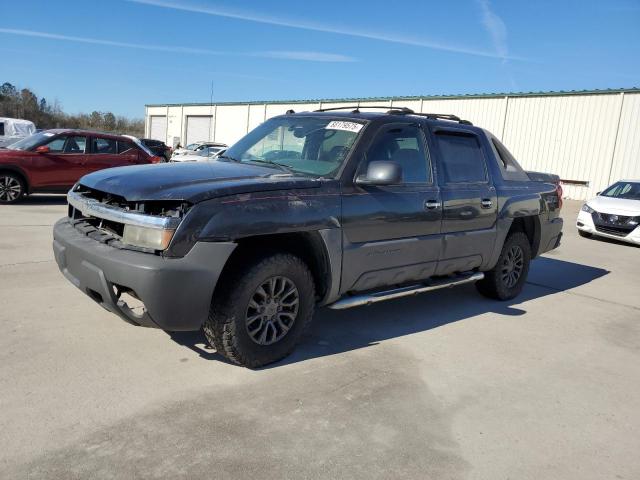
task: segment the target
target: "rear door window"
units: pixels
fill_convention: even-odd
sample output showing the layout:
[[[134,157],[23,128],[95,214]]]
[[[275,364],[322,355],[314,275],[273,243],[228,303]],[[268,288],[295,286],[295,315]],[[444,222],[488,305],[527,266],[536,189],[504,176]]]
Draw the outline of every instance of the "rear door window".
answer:
[[[118,140],[117,143],[117,148],[118,154],[128,153],[132,153],[136,149],[135,148],[132,142]]]
[[[440,154],[443,179],[445,183],[478,183],[487,181],[487,175],[485,161],[478,138],[474,135],[454,132],[446,132],[442,131],[436,133],[435,137]]]
[[[94,154],[117,154],[117,149],[116,140],[106,138],[98,137],[94,137],[92,141],[92,150]]]

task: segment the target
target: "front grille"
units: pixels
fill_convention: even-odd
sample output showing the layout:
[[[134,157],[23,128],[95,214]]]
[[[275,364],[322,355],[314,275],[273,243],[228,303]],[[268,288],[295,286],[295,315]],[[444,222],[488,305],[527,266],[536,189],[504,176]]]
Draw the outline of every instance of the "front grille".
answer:
[[[620,215],[608,214],[597,212],[593,213],[596,218],[593,219],[602,223],[603,222],[610,225],[624,225],[633,217]]]
[[[72,224],[76,230],[90,238],[104,244],[119,248],[123,248],[123,245],[120,241],[120,236],[117,236],[107,231],[98,228],[88,219],[74,220]]]
[[[634,228],[622,227],[618,227],[607,225],[609,226],[596,225],[596,231],[617,236],[624,237],[628,235]]]
[[[175,201],[127,202],[122,199],[78,186],[68,193],[69,210],[68,215],[72,224],[78,231],[91,238],[102,243],[119,248],[123,248],[154,253],[156,251],[143,246],[139,246],[135,244],[125,244],[123,240],[125,230],[127,225],[143,228],[151,228],[170,232],[176,229],[189,205],[183,202]]]

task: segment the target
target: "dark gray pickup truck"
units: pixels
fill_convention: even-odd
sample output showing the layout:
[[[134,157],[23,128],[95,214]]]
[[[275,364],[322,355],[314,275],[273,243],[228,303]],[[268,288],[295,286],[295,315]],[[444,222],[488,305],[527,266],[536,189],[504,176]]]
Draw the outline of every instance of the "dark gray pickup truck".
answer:
[[[55,224],[53,247],[57,264],[66,277],[93,300],[132,324],[174,331],[203,329],[214,349],[235,363],[255,368],[283,358],[293,349],[309,325],[316,306],[344,309],[474,281],[481,294],[500,300],[513,299],[523,288],[531,259],[558,246],[561,238],[561,190],[552,177],[538,174],[533,181],[494,135],[452,115],[417,114],[405,108],[366,113],[352,106],[348,109],[287,114],[273,118],[253,130],[215,161],[115,168],[86,175],[68,194],[68,215]]]

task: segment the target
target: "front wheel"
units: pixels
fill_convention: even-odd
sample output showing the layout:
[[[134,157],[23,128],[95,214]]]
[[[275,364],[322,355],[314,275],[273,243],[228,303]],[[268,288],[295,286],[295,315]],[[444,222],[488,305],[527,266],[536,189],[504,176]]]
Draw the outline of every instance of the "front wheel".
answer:
[[[525,284],[529,269],[531,257],[531,249],[528,238],[523,232],[514,232],[506,239],[497,263],[493,269],[485,273],[485,278],[475,284],[481,294],[490,298],[501,300],[509,300],[519,295]]]
[[[256,368],[280,360],[291,353],[307,329],[312,319],[315,303],[315,292],[313,278],[306,264],[294,255],[280,253],[267,256],[243,268],[239,268],[223,279],[220,290],[215,293],[208,318],[204,326],[204,332],[210,344],[222,355],[234,363],[252,368]]]
[[[25,195],[26,191],[25,185],[20,177],[12,173],[6,172],[8,173],[0,173],[0,204],[9,204],[17,202]]]

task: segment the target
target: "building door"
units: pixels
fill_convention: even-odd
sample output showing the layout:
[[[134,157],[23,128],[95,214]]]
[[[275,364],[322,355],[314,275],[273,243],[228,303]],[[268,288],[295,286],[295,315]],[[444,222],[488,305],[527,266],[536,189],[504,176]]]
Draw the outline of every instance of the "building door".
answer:
[[[197,142],[206,141],[210,141],[210,137],[212,136],[212,116],[186,116],[186,141],[185,146]]]
[[[150,138],[155,140],[166,141],[167,125],[167,116],[150,116]]]

